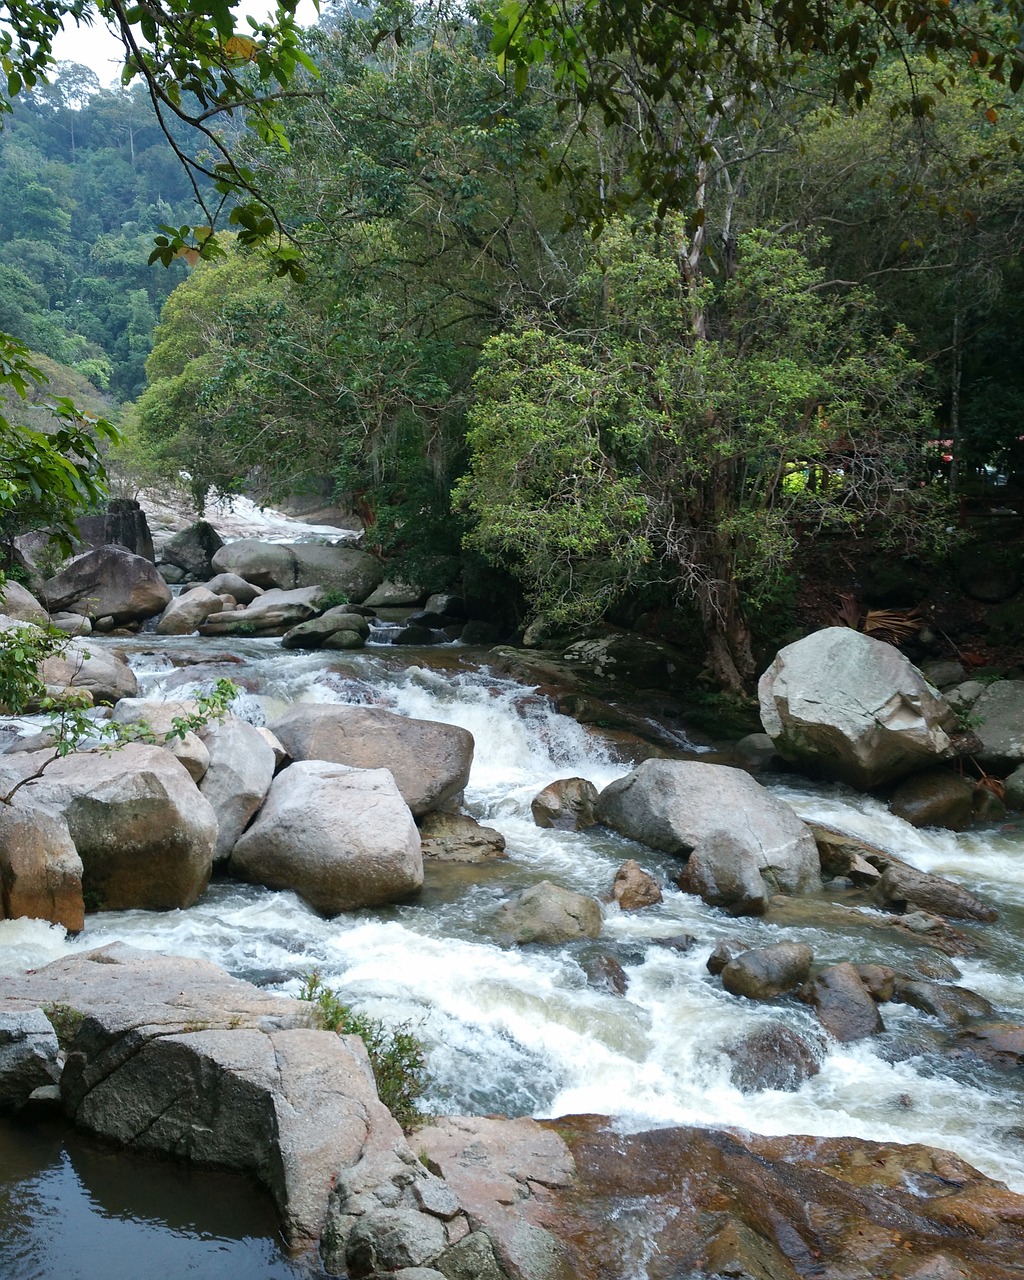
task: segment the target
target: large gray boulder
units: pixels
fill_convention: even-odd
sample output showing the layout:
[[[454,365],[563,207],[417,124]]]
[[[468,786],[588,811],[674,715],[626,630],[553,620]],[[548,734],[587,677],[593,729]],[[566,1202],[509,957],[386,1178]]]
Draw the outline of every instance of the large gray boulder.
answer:
[[[975,759],[985,767],[998,771],[1011,771],[1024,761],[1024,680],[999,680],[982,687],[981,692],[970,702],[970,720],[974,733],[980,742],[980,748],[974,755]]]
[[[50,813],[30,801],[21,789],[10,804],[0,804],[0,919],[24,917],[42,919],[61,925],[70,932],[79,932],[84,926],[84,908],[82,882],[82,863],[63,818]],[[17,782],[15,778],[0,784],[0,789],[5,793]]]
[[[215,574],[234,574],[257,587],[290,590],[296,586],[296,564],[291,548],[278,544],[267,543],[254,539],[242,539],[222,546],[211,558],[211,567]]]
[[[23,1103],[36,1088],[52,1085],[59,1079],[60,1070],[57,1064],[58,1040],[53,1028],[41,1009],[8,1010],[0,1009],[0,1111],[10,1109]]]
[[[225,606],[221,597],[200,586],[180,595],[171,601],[157,624],[156,630],[159,635],[188,635],[198,630],[210,615],[222,612]]]
[[[162,546],[161,561],[177,566],[195,579],[199,579],[210,576],[212,559],[225,544],[210,522],[201,520],[178,533]]]
[[[275,778],[264,806],[252,826],[234,845],[230,862],[231,871],[242,878],[276,889],[292,889],[324,915],[397,901],[420,889],[424,880],[419,836],[411,813],[386,769],[357,769],[321,760],[308,760],[291,765]]]
[[[209,764],[200,784],[200,791],[212,806],[218,822],[216,859],[227,858],[239,837],[265,800],[273,780],[277,762],[274,748],[258,729],[230,713],[220,720],[213,720],[197,734],[208,752]]]
[[[867,789],[889,782],[938,762],[953,750],[949,735],[954,726],[954,714],[945,700],[897,648],[846,627],[829,627],[781,649],[758,684],[762,724],[781,754],[822,774]]]
[[[104,546],[75,557],[61,572],[43,584],[40,593],[43,602],[51,612],[68,611],[80,614],[93,620],[111,616],[116,624],[143,620],[161,613],[171,601],[170,589],[150,560],[133,554],[119,546]]]
[[[58,655],[45,660],[41,666],[40,673],[46,685],[60,689],[69,688],[88,692],[93,703],[115,703],[121,699],[135,697],[138,691],[137,678],[122,653],[93,643],[72,640]]]
[[[133,725],[141,732],[151,731],[159,746],[170,752],[185,768],[194,782],[198,784],[209,768],[210,758],[208,749],[195,732],[189,730],[179,737],[174,722],[195,715],[198,711],[198,704],[193,700],[163,700],[136,698],[125,698],[117,703],[111,716],[113,722],[127,726]]]
[[[647,760],[627,776],[610,784],[599,796],[597,816],[607,826],[650,847],[688,859],[681,886],[700,895],[712,905],[725,906],[738,913],[762,914],[772,893],[803,894],[820,889],[820,866],[813,836],[788,805],[778,800],[743,770],[697,762]]]
[[[328,609],[320,616],[301,623],[287,631],[282,638],[282,647],[288,649],[315,649],[325,645],[340,632],[352,633],[352,643],[344,644],[346,648],[362,647],[369,635],[371,625],[363,615],[353,613],[346,604]]]
[[[52,763],[39,778],[26,784],[18,795],[64,818],[83,866],[83,889],[88,909],[131,909],[170,910],[192,906],[209,883],[217,831],[216,818],[208,802],[199,793],[186,770],[169,752],[153,745],[129,744],[114,752],[78,752]]]
[[[383,580],[383,569],[379,560],[368,553],[348,546],[333,546],[310,543],[299,543],[291,546],[296,566],[296,587],[320,585],[326,590],[344,593],[352,603],[363,602]]]
[[[237,603],[244,606],[249,604],[263,593],[264,589],[246,581],[236,573],[225,572],[217,574],[202,585],[211,593],[218,596],[228,595],[234,598]]]
[[[389,769],[404,800],[417,818],[462,793],[468,781],[474,747],[472,735],[461,727],[404,717],[376,708],[315,704],[296,704],[270,727],[293,760],[321,759],[364,769]]]

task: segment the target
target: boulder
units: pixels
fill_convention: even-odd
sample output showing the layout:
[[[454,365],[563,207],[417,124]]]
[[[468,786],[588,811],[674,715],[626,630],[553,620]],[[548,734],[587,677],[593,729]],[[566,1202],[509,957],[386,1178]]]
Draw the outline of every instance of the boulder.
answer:
[[[384,579],[363,601],[364,605],[374,608],[389,608],[418,607],[423,601],[426,593],[423,589],[413,585]]]
[[[720,975],[728,963],[751,949],[750,943],[744,939],[736,938],[723,938],[717,943],[706,962],[706,969],[713,975]]]
[[[668,644],[644,638],[632,633],[614,633],[605,636],[573,642],[564,652],[564,661],[592,672],[598,679],[613,681],[621,679],[641,688],[671,689],[691,668],[684,654]]]
[[[594,784],[583,778],[575,777],[556,781],[548,785],[531,801],[531,811],[535,824],[540,828],[574,831],[583,830],[597,824],[596,808],[598,793]]]
[[[50,627],[72,636],[86,636],[92,633],[92,624],[89,619],[78,614],[66,612],[60,612],[50,616],[49,621]]]
[[[24,586],[12,579],[7,579],[0,588],[0,613],[18,622],[26,622],[45,627],[49,621],[48,612]]]
[[[305,760],[290,766],[275,777],[266,801],[254,823],[236,843],[229,862],[233,875],[275,889],[293,889],[317,911],[327,915],[399,900],[420,889],[424,879],[419,837],[411,814],[387,769],[352,768],[322,760]]]
[[[342,605],[327,610],[324,614],[301,623],[290,629],[282,638],[282,647],[289,649],[318,649],[338,632],[354,632],[359,640],[358,646],[348,645],[344,647],[361,647],[369,636],[370,626],[366,618],[350,611],[348,606]]]
[[[208,578],[212,571],[212,559],[225,544],[210,522],[200,520],[177,534],[164,544],[161,551],[161,561],[177,566],[194,579]]]
[[[24,1103],[35,1089],[52,1085],[59,1079],[60,1069],[57,1062],[58,1040],[53,1028],[41,1008],[20,1010],[0,1010],[0,1111],[10,1110]]]
[[[266,590],[244,609],[211,614],[199,628],[200,635],[228,635],[281,636],[296,625],[316,615],[320,589],[307,587],[289,590],[271,588]]]
[[[112,544],[120,545],[132,553],[150,561],[154,560],[154,547],[146,515],[136,499],[116,498],[109,501],[107,511],[103,515],[80,517],[77,522],[79,541],[83,546],[98,548]]]
[[[874,964],[856,964],[855,967],[857,975],[875,1001],[882,1003],[892,1000],[894,995],[897,978],[896,972],[887,966]]]
[[[467,618],[467,609],[465,600],[462,596],[446,592],[431,594],[424,604],[425,610],[450,618],[463,620]]]
[[[999,680],[984,686],[971,705],[971,720],[974,733],[981,744],[973,756],[981,765],[998,772],[1013,770],[1024,761],[1024,680]]]
[[[788,805],[774,797],[743,770],[697,762],[649,759],[624,778],[614,781],[600,794],[597,812],[599,820],[622,834],[664,852],[689,858],[681,887],[700,894],[710,905],[725,906],[737,913],[761,913],[771,893],[800,894],[820,889],[820,869],[815,843],[809,831]]]
[[[622,965],[615,957],[608,955],[597,955],[587,960],[583,966],[589,985],[601,989],[618,996],[624,996],[628,990],[629,980]]]
[[[217,819],[218,827],[215,855],[218,860],[228,857],[241,834],[264,802],[269,791],[277,765],[274,747],[258,729],[231,713],[218,720],[213,720],[197,734],[208,753],[209,765],[200,783],[200,791],[212,807]]]
[[[91,648],[79,641],[72,641],[63,649],[61,654],[47,659],[41,664],[40,673],[47,686],[80,690],[89,694],[93,703],[115,703],[121,699],[135,697],[138,691],[137,680],[123,654],[115,650],[95,645]]]
[[[998,919],[998,913],[965,889],[941,877],[920,871],[895,859],[887,864],[873,892],[874,901],[885,909],[903,912],[920,909],[954,919],[979,921],[989,923]]]
[[[763,947],[752,948],[743,952],[728,962],[721,971],[723,985],[729,993],[755,1000],[771,1000],[794,989],[807,979],[813,959],[812,949],[804,943],[778,943]]]
[[[637,910],[660,903],[663,899],[661,888],[656,879],[647,872],[633,859],[629,859],[617,870],[612,887],[612,895],[622,911]]]
[[[106,910],[132,909],[170,910],[192,906],[209,883],[216,837],[216,818],[208,802],[198,792],[186,769],[167,750],[151,745],[129,744],[113,752],[78,752],[52,763],[38,780],[28,783],[18,794],[64,818],[83,867],[83,890],[87,909]]]
[[[249,604],[263,593],[263,589],[247,581],[235,573],[225,572],[216,575],[203,584],[207,590],[216,595],[230,595],[238,603],[244,606]]]
[[[970,824],[974,815],[974,793],[972,784],[963,777],[953,772],[934,770],[912,776],[901,783],[890,798],[889,807],[891,812],[916,827],[939,827],[961,832]]]
[[[224,602],[221,597],[202,587],[196,587],[172,600],[165,610],[156,627],[157,633],[163,635],[188,635],[197,631],[210,615],[222,612],[224,608]]]
[[[43,583],[41,590],[42,601],[51,612],[68,611],[80,614],[94,620],[110,616],[116,625],[145,619],[161,613],[171,601],[171,591],[150,560],[134,554],[119,546],[104,546],[78,556],[71,560],[59,574]]]
[[[978,1019],[991,1019],[996,1012],[988,1000],[967,988],[933,982],[901,979],[896,981],[893,997],[895,1001],[907,1004],[936,1018],[945,1025],[959,1027]]]
[[[333,546],[311,543],[299,543],[291,546],[296,568],[295,586],[299,587],[318,585],[327,591],[342,592],[351,601],[359,603],[364,601],[383,580],[383,569],[379,560],[368,553],[349,546]]]
[[[855,1041],[884,1031],[884,1025],[874,1000],[852,964],[844,962],[827,968],[817,975],[802,994],[807,1003],[813,1005],[822,1024],[833,1037],[843,1043]]]
[[[597,900],[545,880],[527,888],[502,906],[498,914],[497,929],[517,944],[539,943],[549,945],[558,945],[585,937],[594,938],[600,934],[602,923],[601,907]]]
[[[782,1023],[771,1022],[757,1028],[725,1048],[730,1061],[730,1078],[737,1088],[747,1093],[769,1089],[791,1092],[798,1090],[804,1082],[821,1072],[820,1053],[806,1038]]]
[[[41,809],[26,798],[23,787],[16,795],[12,804],[0,804],[0,918],[32,917],[61,925],[73,934],[84,928],[84,908],[82,884],[82,863],[64,820]]]
[[[270,727],[294,760],[319,759],[366,769],[386,768],[392,773],[405,802],[417,818],[461,794],[468,781],[473,754],[473,738],[469,732],[456,726],[408,718],[375,708],[298,703]]]
[[[347,1274],[352,1280],[416,1268],[441,1253],[448,1243],[443,1222],[410,1209],[380,1207],[360,1218],[349,1233],[345,1255]]]
[[[223,545],[211,558],[211,567],[216,575],[234,574],[257,587],[290,590],[296,586],[296,562],[291,548],[283,545],[262,542],[255,539],[243,539]]]
[[[958,1036],[960,1043],[994,1065],[1005,1068],[1014,1068],[1024,1065],[1024,1026],[1005,1022],[994,1021],[968,1026]]]
[[[478,863],[506,857],[504,836],[494,828],[482,825],[469,816],[437,810],[424,815],[418,823],[424,858],[443,862]]]
[[[124,698],[117,703],[111,717],[112,722],[128,725],[144,726],[156,736],[158,745],[171,753],[185,768],[194,782],[198,784],[203,778],[210,764],[210,756],[207,748],[196,732],[188,731],[182,736],[170,736],[174,731],[174,720],[197,714],[198,706],[193,700],[165,701],[148,699]]]
[[[930,766],[951,753],[954,718],[950,706],[898,649],[847,627],[830,627],[783,648],[758,683],[762,723],[781,754],[824,775],[866,790]]]

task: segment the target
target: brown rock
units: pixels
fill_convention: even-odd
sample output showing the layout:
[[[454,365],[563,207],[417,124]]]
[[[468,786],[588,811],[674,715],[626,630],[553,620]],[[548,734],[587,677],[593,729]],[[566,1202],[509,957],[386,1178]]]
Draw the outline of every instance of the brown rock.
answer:
[[[729,962],[751,949],[749,943],[745,940],[737,938],[727,938],[719,941],[706,962],[706,967],[711,974],[716,975],[721,973]]]
[[[873,964],[855,965],[857,975],[876,1002],[882,1003],[892,1000],[897,976],[894,970],[886,966]]]
[[[964,1030],[960,1036],[961,1043],[997,1065],[1008,1066],[1024,1065],[1024,1026],[1002,1022],[994,1022],[984,1025],[974,1025]]]
[[[815,1009],[822,1024],[828,1032],[841,1042],[848,1043],[884,1031],[884,1025],[873,998],[852,964],[844,963],[828,967],[816,976],[802,995]]]
[[[756,1000],[771,1000],[798,986],[807,978],[813,958],[812,949],[805,944],[791,943],[778,943],[769,946],[749,949],[727,963],[722,971],[723,987],[732,994]]]
[[[998,919],[998,912],[961,887],[942,877],[919,871],[905,864],[891,862],[885,868],[874,893],[874,901],[888,909],[908,911],[918,908],[954,919],[992,922]]]
[[[636,910],[660,903],[664,899],[659,883],[633,859],[628,859],[617,871],[613,882],[612,893],[615,900],[623,911]]]
[[[550,784],[534,798],[531,804],[531,812],[536,825],[543,828],[574,831],[583,830],[597,824],[596,807],[598,796],[597,788],[586,779],[575,777],[556,781]]]
[[[974,1019],[992,1017],[995,1011],[990,1002],[979,995],[965,988],[931,982],[901,980],[896,983],[893,999],[910,1005],[936,1018],[946,1026],[962,1026]]]
[[[766,1089],[795,1091],[808,1079],[820,1072],[819,1054],[805,1038],[782,1023],[772,1022],[756,1029],[726,1048],[730,1062],[730,1076],[736,1087],[747,1093]]]
[[[170,589],[150,560],[131,553],[121,546],[109,545],[86,552],[70,561],[59,574],[45,582],[41,589],[42,601],[51,612],[70,611],[95,620],[110,616],[116,625],[135,620],[143,620],[161,613],[172,600]]]
[[[602,926],[601,906],[596,899],[575,892],[545,880],[531,886],[503,905],[498,914],[498,929],[518,944],[535,943],[557,945],[584,937],[598,937]]]
[[[959,774],[942,770],[931,770],[903,781],[892,795],[888,806],[892,813],[917,827],[939,827],[957,831],[963,830],[971,823],[973,816],[973,786]]]
[[[478,863],[506,857],[504,836],[494,828],[482,825],[468,815],[448,813],[439,810],[423,815],[418,824],[424,858],[440,861],[464,863]]]
[[[629,980],[621,964],[613,956],[601,955],[592,958],[584,966],[590,986],[604,989],[615,995],[624,996],[628,990]]]

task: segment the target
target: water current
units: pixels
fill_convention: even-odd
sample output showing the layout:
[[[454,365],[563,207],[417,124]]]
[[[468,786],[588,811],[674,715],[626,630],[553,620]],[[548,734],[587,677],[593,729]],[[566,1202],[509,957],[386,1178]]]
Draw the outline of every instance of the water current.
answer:
[[[293,895],[217,879],[195,908],[161,914],[131,911],[93,915],[78,939],[34,920],[0,922],[0,969],[37,966],[64,954],[121,939],[137,947],[211,959],[238,976],[285,994],[296,994],[303,974],[314,968],[356,1009],[413,1029],[426,1043],[432,1084],[425,1104],[434,1113],[611,1114],[625,1130],[672,1124],[736,1126],[767,1134],[848,1135],[950,1148],[988,1174],[1024,1193],[1018,1073],[1000,1072],[948,1051],[936,1020],[906,1005],[885,1005],[886,1033],[852,1045],[827,1044],[821,1072],[794,1092],[741,1092],[730,1080],[727,1045],[762,1022],[781,1019],[817,1041],[822,1035],[812,1012],[794,1000],[767,1007],[729,996],[704,965],[718,939],[738,935],[755,944],[786,938],[810,943],[819,962],[846,960],[912,969],[922,952],[912,938],[871,927],[874,917],[825,927],[809,909],[790,922],[732,918],[671,887],[676,862],[598,828],[581,834],[541,830],[531,821],[530,800],[556,777],[584,776],[600,787],[629,770],[597,734],[558,714],[528,686],[495,672],[458,647],[420,659],[381,648],[350,655],[284,652],[277,641],[143,638],[129,642],[129,657],[146,696],[186,695],[195,679],[228,673],[244,688],[235,710],[254,723],[271,722],[292,701],[359,703],[464,726],[474,734],[476,749],[465,809],[506,836],[508,859],[484,866],[428,865],[425,890],[415,902],[323,920]],[[805,818],[821,820],[893,851],[919,868],[952,877],[1000,907],[1000,922],[974,930],[980,944],[972,958],[955,960],[962,984],[984,995],[1014,1022],[1024,1019],[1018,955],[1024,926],[1024,832],[1014,825],[963,834],[916,830],[892,817],[880,802],[845,790],[777,777],[766,783]],[[663,904],[629,915],[607,905],[601,939],[561,948],[509,948],[496,941],[494,913],[511,892],[545,878],[600,897],[626,857],[634,857],[669,884]],[[618,958],[630,980],[625,998],[588,984],[584,966],[599,953]],[[698,940],[687,952],[662,943],[682,933]],[[233,663],[189,670],[188,661]]]

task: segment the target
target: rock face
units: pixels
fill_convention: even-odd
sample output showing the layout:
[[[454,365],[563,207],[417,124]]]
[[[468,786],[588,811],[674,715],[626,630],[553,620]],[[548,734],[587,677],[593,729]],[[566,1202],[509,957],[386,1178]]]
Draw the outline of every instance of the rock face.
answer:
[[[40,595],[51,612],[66,611],[80,614],[92,620],[111,616],[116,624],[146,619],[161,613],[171,601],[171,592],[151,560],[133,554],[119,546],[105,546],[75,557],[60,573],[43,584]]]
[[[169,910],[191,906],[206,888],[210,877],[217,830],[216,818],[209,804],[199,793],[184,767],[168,752],[154,745],[130,744],[113,753],[75,753],[53,763],[39,779],[23,787],[26,799],[64,817],[83,867],[83,892],[89,909],[129,909]]]
[[[809,831],[789,806],[778,800],[742,770],[696,762],[647,760],[629,775],[610,784],[599,796],[598,819],[622,834],[665,852],[689,858],[681,886],[700,895],[711,905],[726,906],[738,913],[761,913],[771,893],[801,894],[820,888],[820,872],[816,847]]]
[[[53,1084],[59,1079],[60,1069],[57,1064],[58,1040],[53,1028],[41,1009],[32,1009],[17,1011],[0,1009],[0,1111],[7,1110],[23,1103],[36,1088]]]
[[[208,754],[209,764],[200,784],[201,793],[212,806],[218,825],[216,859],[228,857],[238,839],[267,796],[276,768],[276,757],[273,745],[254,727],[229,712],[222,720],[212,721],[198,735]]]
[[[531,811],[535,824],[541,828],[576,831],[583,830],[597,824],[596,807],[598,795],[595,785],[584,778],[569,778],[556,781],[548,785],[531,801]]]
[[[833,627],[820,631],[782,649],[759,682],[760,718],[780,753],[828,776],[867,790],[931,765],[950,753],[953,716],[949,705],[896,648],[845,627]]]
[[[207,578],[212,572],[212,559],[224,544],[214,527],[206,521],[198,521],[174,536],[162,546],[161,561],[175,565],[195,579]]]
[[[255,823],[234,845],[230,865],[233,872],[243,878],[276,889],[293,889],[325,916],[402,899],[422,887],[423,873],[419,836],[411,814],[386,769],[355,769],[325,761],[311,760],[294,764],[279,774]]]
[[[0,918],[31,917],[62,925],[70,932],[79,932],[84,926],[84,908],[82,884],[82,863],[63,819],[38,808],[19,793],[12,805],[0,805]]]
[[[498,914],[498,929],[519,944],[537,943],[557,945],[584,937],[594,938],[600,934],[602,922],[601,908],[597,900],[556,885],[549,881],[542,881],[525,890],[503,905]]]
[[[363,769],[390,769],[403,799],[417,818],[441,805],[462,793],[468,781],[473,754],[473,736],[464,729],[431,721],[415,720],[374,708],[309,704],[297,704],[270,727],[290,756],[296,760],[326,760]]]
[[[132,553],[152,561],[154,557],[153,541],[145,513],[136,499],[110,499],[107,512],[103,515],[82,517],[77,522],[80,539],[84,545],[98,548],[112,544],[120,545]]]

